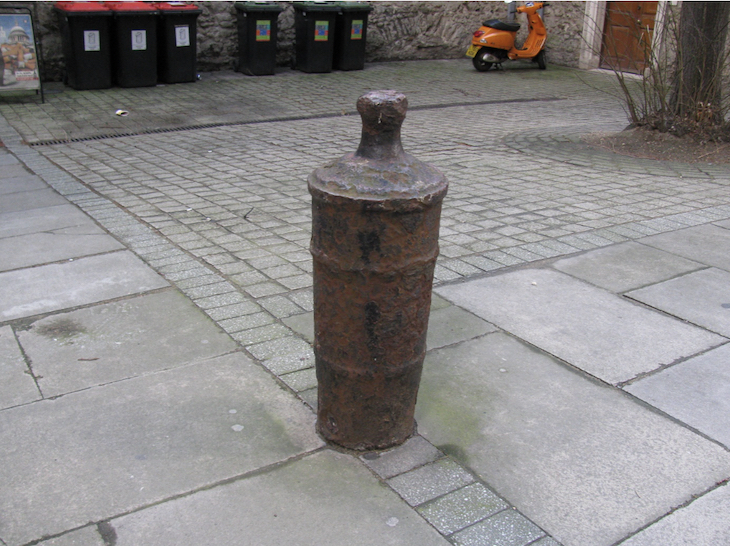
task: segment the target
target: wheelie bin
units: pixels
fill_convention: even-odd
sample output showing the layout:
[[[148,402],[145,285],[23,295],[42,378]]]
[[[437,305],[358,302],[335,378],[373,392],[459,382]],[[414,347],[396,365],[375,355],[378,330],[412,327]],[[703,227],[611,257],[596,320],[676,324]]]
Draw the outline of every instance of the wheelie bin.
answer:
[[[113,13],[113,23],[112,53],[114,82],[121,87],[138,87],[153,86],[157,84],[157,20],[158,10],[149,3],[133,1],[105,2]]]
[[[112,86],[111,49],[110,41],[112,18],[112,11],[102,4],[95,2],[57,2],[53,7],[59,15],[65,64],[64,82],[72,88],[78,90],[101,89],[108,88]]]
[[[356,2],[341,2],[339,6],[339,10],[336,21],[333,61],[333,68],[339,70],[360,70],[364,69],[368,14],[373,8],[366,3]]]
[[[178,2],[158,2],[153,5],[159,12],[157,32],[158,74],[158,81],[165,83],[173,83],[194,82],[197,78],[196,64],[197,60],[197,31],[196,26],[197,18],[203,12],[197,6]]]
[[[334,44],[334,33],[337,14],[340,9],[336,3],[326,2],[295,2],[295,60],[294,67],[298,70],[310,73],[320,73],[331,72],[333,64]]]
[[[272,3],[256,2],[236,2],[234,5],[237,11],[239,52],[235,71],[250,75],[271,75],[275,74],[277,39],[277,27],[278,15],[283,9],[280,5]]]

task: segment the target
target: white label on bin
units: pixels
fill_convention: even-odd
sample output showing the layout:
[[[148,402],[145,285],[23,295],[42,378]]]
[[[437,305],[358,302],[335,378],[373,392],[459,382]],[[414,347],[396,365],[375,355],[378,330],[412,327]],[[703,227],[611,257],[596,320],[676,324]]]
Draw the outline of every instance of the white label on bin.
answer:
[[[190,35],[189,26],[185,25],[175,25],[175,31],[176,47],[186,47],[190,46]]]
[[[84,32],[84,51],[100,51],[100,31],[96,30],[88,30]]]
[[[147,41],[146,30],[132,30],[131,34],[132,42],[132,50],[147,50]]]

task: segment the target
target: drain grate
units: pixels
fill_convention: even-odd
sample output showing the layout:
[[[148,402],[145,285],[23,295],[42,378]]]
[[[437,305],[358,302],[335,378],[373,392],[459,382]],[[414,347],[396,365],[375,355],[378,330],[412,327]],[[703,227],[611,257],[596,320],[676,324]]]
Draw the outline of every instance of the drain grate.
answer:
[[[324,119],[340,117],[344,115],[357,115],[356,111],[327,114],[317,114],[306,116],[273,117],[261,120],[255,120],[228,122],[222,122],[165,128],[142,129],[138,131],[102,134],[74,138],[41,140],[27,143],[32,147],[59,145],[119,138],[188,131],[260,124],[265,123],[288,122],[318,119]],[[558,101],[566,99],[552,97],[545,98],[508,99],[473,102],[457,102],[432,105],[414,106],[409,108],[410,111],[441,109],[462,106],[472,106],[498,104],[509,104]]]
[[[143,129],[138,131],[117,133],[101,134],[83,137],[60,139],[41,140],[27,143],[32,147],[64,144],[129,137],[197,130],[234,126],[238,126],[276,122],[283,122],[334,117],[339,117],[343,114],[333,114],[329,115],[299,116],[292,117],[270,118],[263,120],[228,122],[223,122],[182,126],[166,128]]]

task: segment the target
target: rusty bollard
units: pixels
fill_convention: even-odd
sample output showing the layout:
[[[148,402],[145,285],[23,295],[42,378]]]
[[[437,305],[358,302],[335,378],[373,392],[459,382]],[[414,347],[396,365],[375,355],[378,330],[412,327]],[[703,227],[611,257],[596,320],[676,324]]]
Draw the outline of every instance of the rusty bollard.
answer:
[[[314,292],[315,356],[318,385],[318,407],[317,430],[326,441],[351,449],[360,450],[381,449],[401,444],[415,432],[414,413],[425,351],[434,269],[438,253],[438,235],[442,201],[449,185],[441,172],[405,153],[401,145],[400,132],[408,107],[405,95],[392,91],[374,91],[361,96],[356,104],[363,124],[361,141],[357,151],[314,171],[307,181],[313,201],[313,225],[311,247],[314,266]]]

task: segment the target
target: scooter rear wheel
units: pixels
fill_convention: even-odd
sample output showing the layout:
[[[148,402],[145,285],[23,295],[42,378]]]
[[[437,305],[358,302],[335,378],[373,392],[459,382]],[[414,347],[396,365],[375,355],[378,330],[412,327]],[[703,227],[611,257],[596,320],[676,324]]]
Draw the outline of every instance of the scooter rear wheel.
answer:
[[[545,50],[541,50],[534,59],[534,60],[537,64],[539,69],[544,70],[546,69],[546,59]]]
[[[484,60],[488,53],[485,49],[481,49],[472,59],[473,65],[475,69],[481,72],[488,71],[491,67],[495,63]]]

